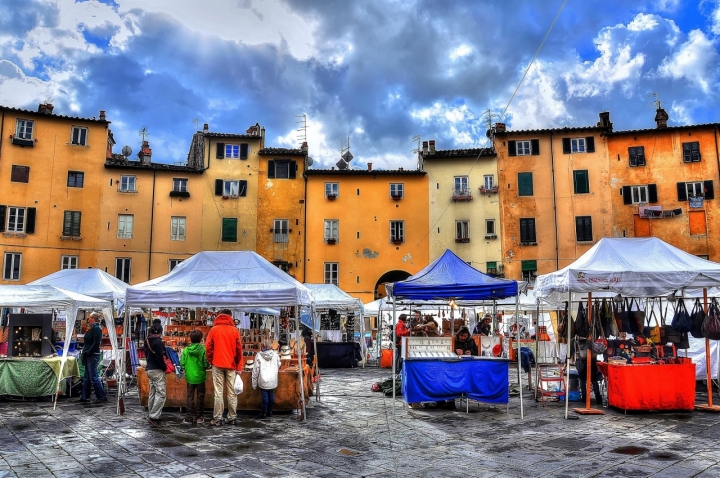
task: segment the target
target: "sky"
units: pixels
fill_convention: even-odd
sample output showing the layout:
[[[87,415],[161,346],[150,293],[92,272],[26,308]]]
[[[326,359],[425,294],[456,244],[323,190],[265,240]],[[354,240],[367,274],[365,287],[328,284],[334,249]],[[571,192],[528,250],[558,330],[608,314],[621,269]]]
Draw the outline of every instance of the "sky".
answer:
[[[93,117],[105,109],[119,150],[125,144],[138,151],[141,127],[147,128],[155,162],[184,162],[195,127],[207,122],[212,132],[243,133],[255,122],[266,128],[266,147],[297,148],[305,138],[317,168],[335,165],[349,137],[354,168],[416,168],[417,137],[436,140],[438,150],[487,147],[488,114],[514,129],[595,125],[600,111],[609,111],[616,130],[654,127],[653,92],[670,115],[669,125],[719,122],[720,0],[567,0],[535,61],[529,66],[564,0],[275,0],[0,0],[0,105],[36,109],[37,104],[51,98],[57,113]],[[305,114],[306,131],[297,131]]]

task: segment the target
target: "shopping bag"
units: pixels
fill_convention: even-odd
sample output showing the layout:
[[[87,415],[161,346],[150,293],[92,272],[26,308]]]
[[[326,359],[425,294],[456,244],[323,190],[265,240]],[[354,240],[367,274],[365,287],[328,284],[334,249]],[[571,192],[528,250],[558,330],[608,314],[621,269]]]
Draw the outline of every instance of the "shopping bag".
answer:
[[[703,305],[701,303],[699,298],[696,299],[690,316],[692,324],[690,331],[690,333],[694,338],[698,338],[700,339],[705,337],[703,333],[703,327],[706,316]]]
[[[702,325],[702,330],[703,336],[711,340],[720,340],[720,308],[714,298],[713,298],[709,311]]]
[[[236,374],[233,385],[233,389],[235,394],[238,395],[243,393],[244,389],[244,385],[241,374],[240,373],[236,373]]]
[[[676,331],[682,334],[686,333],[690,331],[692,327],[692,323],[688,312],[683,299],[678,299],[675,314],[671,323],[671,327]]]

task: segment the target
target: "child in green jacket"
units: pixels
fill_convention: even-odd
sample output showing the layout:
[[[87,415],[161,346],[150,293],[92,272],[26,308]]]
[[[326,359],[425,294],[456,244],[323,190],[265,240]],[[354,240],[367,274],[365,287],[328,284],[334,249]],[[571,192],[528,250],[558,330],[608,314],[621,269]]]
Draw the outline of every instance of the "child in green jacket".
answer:
[[[180,363],[184,371],[187,384],[187,414],[182,424],[192,424],[195,418],[198,424],[204,422],[203,414],[204,408],[206,372],[210,365],[206,357],[206,351],[205,346],[200,343],[203,336],[202,331],[196,330],[190,333],[191,345],[185,348],[182,352]]]

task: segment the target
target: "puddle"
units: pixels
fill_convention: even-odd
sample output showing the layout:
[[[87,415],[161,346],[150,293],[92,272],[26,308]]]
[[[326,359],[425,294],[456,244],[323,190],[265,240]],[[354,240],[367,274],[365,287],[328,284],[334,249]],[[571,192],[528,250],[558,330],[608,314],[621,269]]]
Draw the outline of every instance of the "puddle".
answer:
[[[611,452],[626,455],[640,455],[645,453],[649,451],[647,448],[635,446],[625,446],[621,447],[618,447],[611,450]]]
[[[231,452],[227,450],[221,449],[216,449],[218,450],[213,450],[208,454],[215,457],[220,458],[225,458],[234,456],[234,453]]]
[[[176,447],[181,446],[179,445],[181,444],[176,441],[172,440],[163,440],[153,444],[153,446],[160,448],[165,448]]]
[[[648,455],[651,457],[659,460],[666,461],[676,461],[680,459],[680,457],[676,454],[669,452],[655,452]]]
[[[197,457],[201,455],[197,452],[193,451],[180,451],[176,453],[176,454],[181,457]]]
[[[176,435],[172,438],[177,441],[181,443],[190,443],[198,441],[199,439],[200,438],[191,436],[183,435]]]
[[[13,425],[10,427],[14,430],[20,431],[23,430],[30,428],[30,425],[28,424],[15,424],[17,425]]]
[[[346,448],[342,448],[338,450],[338,454],[339,453],[346,456],[355,456],[359,454],[360,452]]]
[[[263,428],[267,427],[267,424],[259,422],[253,421],[244,421],[240,422],[237,422],[235,426],[241,428],[246,428],[250,429],[257,428]]]
[[[40,411],[33,411],[29,412],[23,412],[20,414],[26,417],[31,417],[46,416],[47,414],[46,412]]]

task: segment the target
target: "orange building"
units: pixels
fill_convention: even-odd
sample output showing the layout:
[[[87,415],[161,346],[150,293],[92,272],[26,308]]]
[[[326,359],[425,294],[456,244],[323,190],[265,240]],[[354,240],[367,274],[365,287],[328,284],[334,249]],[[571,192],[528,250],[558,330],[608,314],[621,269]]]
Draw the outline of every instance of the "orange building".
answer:
[[[405,279],[429,264],[428,228],[429,222],[428,183],[426,173],[418,170],[371,170],[370,164],[368,170],[307,170],[307,207],[305,281],[311,283],[333,283],[348,293],[366,302],[385,295],[383,283]]]

